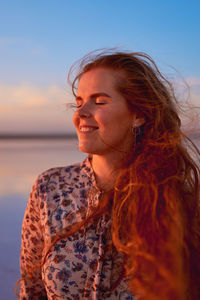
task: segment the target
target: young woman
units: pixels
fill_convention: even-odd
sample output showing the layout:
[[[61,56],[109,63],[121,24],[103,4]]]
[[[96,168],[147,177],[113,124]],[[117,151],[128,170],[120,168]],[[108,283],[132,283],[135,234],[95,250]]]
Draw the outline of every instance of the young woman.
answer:
[[[80,150],[89,154],[87,159],[81,163],[66,167],[50,169],[39,176],[32,190],[24,218],[22,232],[21,265],[22,278],[20,292],[20,299],[89,299],[200,300],[200,228],[199,185],[200,179],[198,150],[183,133],[180,127],[181,123],[176,108],[176,100],[171,85],[161,74],[150,57],[142,53],[117,52],[99,53],[95,56],[89,55],[82,60],[79,71],[71,84],[76,100],[76,108],[73,119],[77,132]],[[196,161],[190,156],[189,146],[196,155]]]

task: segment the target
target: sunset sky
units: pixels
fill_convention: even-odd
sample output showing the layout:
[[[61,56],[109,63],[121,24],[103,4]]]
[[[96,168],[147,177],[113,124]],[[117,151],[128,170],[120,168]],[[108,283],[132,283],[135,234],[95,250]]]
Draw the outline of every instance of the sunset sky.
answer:
[[[180,94],[186,90],[181,78],[185,79],[191,88],[190,98],[192,103],[200,106],[200,20],[199,16],[200,6],[200,0],[185,1],[181,0],[156,1],[144,0],[139,1],[129,0],[53,0],[18,0],[0,0],[0,133],[64,133],[72,131],[72,111],[66,110],[66,103],[73,99],[66,81],[68,70],[74,62],[90,51],[100,48],[118,47],[123,50],[142,51],[149,53],[167,77],[174,81],[181,90]]]

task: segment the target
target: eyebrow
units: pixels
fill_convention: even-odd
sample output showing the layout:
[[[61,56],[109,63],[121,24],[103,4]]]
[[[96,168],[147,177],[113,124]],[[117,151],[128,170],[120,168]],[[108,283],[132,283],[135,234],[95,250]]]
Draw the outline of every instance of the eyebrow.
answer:
[[[112,97],[106,93],[102,92],[98,92],[100,93],[95,93],[90,95],[90,99],[92,99],[97,98],[102,96],[110,98]],[[76,96],[76,100],[82,100],[82,97],[80,96]]]

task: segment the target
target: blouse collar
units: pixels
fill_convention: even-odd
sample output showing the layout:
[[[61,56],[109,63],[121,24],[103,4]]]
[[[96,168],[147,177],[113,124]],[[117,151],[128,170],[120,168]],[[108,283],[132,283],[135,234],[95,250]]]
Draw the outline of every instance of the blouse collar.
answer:
[[[96,188],[98,190],[100,189],[97,187],[94,171],[92,167],[92,165],[91,161],[92,157],[89,155],[88,155],[85,160],[81,163],[81,168],[85,174],[88,178],[88,179],[92,186]]]

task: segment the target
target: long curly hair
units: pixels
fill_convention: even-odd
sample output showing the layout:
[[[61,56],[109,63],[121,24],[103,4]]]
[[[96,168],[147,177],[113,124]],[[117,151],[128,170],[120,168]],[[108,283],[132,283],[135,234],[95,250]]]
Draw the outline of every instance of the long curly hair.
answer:
[[[132,112],[146,121],[140,128],[140,134],[135,133],[135,141],[133,151],[126,157],[116,179],[113,189],[104,196],[98,207],[94,208],[89,216],[78,223],[63,229],[55,235],[48,250],[43,258],[42,266],[53,245],[59,240],[72,234],[110,210],[112,217],[111,233],[113,247],[123,254],[125,275],[129,278],[129,289],[141,300],[200,300],[200,171],[199,166],[200,154],[198,149],[188,137],[181,131],[181,122],[178,115],[177,102],[172,86],[160,72],[151,57],[144,53],[123,52],[111,50],[95,54],[91,52],[79,62],[79,69],[72,81],[72,89],[75,96],[78,82],[83,74],[93,69],[100,68],[116,71],[116,90],[123,96]],[[73,76],[74,66],[69,73]],[[125,276],[122,272],[119,277]]]
[[[200,154],[198,149],[193,143],[181,130],[181,122],[178,115],[177,102],[172,85],[160,72],[151,57],[144,53],[136,53],[111,51],[112,52],[102,52],[96,55],[90,54],[83,58],[79,66],[79,70],[72,83],[72,90],[76,96],[76,86],[83,74],[97,68],[104,68],[115,71],[120,77],[116,82],[116,89],[126,100],[130,110],[146,120],[140,129],[140,134],[135,136],[136,140],[134,149],[127,158],[116,180],[111,199],[107,196],[107,201],[112,201],[112,241],[117,250],[125,254],[124,266],[129,280],[129,286],[134,294],[139,295],[139,299],[149,300],[164,299],[190,299],[195,300],[200,299],[200,179],[199,160]],[[93,215],[100,215],[108,209],[108,204],[106,200],[103,206],[95,211]]]

